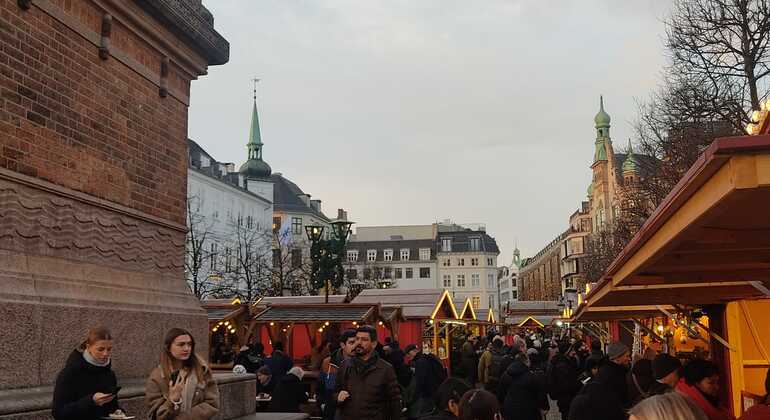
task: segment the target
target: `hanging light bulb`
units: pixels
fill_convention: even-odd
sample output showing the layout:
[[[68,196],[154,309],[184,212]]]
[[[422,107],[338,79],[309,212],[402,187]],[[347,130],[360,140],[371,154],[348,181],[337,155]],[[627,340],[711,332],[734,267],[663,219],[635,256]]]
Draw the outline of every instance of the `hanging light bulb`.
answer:
[[[662,325],[658,325],[657,328],[658,332],[662,333],[664,330],[664,326]]]
[[[270,322],[269,324],[270,326],[274,326],[276,324],[274,322]]]

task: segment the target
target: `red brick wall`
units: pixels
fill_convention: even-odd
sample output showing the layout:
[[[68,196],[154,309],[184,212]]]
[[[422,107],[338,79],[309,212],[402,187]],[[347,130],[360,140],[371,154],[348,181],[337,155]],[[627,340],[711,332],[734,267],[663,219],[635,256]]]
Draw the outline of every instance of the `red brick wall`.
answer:
[[[2,37],[0,55],[0,167],[36,177],[175,222],[184,224],[186,188],[186,167],[187,105],[172,96],[161,98],[156,85],[113,57],[101,61],[96,46],[34,5],[27,11],[22,11],[15,0],[0,0],[0,33]],[[141,64],[159,74],[161,56],[144,41],[114,21],[113,26],[113,45]],[[98,33],[101,13],[88,0],[68,1],[54,1],[89,30]],[[168,83],[186,94],[189,90],[189,79],[172,72]]]

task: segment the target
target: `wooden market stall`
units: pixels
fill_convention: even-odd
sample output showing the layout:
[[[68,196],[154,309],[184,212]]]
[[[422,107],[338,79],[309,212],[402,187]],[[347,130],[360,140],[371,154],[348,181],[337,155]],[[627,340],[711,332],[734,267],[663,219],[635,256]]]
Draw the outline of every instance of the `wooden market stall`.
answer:
[[[250,315],[248,305],[242,304],[240,300],[236,299],[212,299],[201,301],[201,307],[206,310],[209,325],[208,332],[209,349],[208,360],[213,368],[231,368],[233,356],[238,348],[246,342],[246,336]]]
[[[516,333],[533,331],[551,326],[553,322],[561,316],[561,312],[556,301],[518,301],[512,302],[506,313],[504,321],[511,333]]]
[[[472,302],[470,298],[466,298],[465,302],[459,301],[455,301],[455,308],[462,308],[458,313],[458,319],[466,323],[466,327],[464,333],[479,336],[486,334],[486,322],[478,318],[476,311],[473,307]],[[464,340],[464,336],[463,338],[461,344]]]
[[[433,289],[368,289],[361,292],[351,303],[358,304],[381,304],[383,310],[396,307],[401,308],[403,316],[402,320],[397,323],[399,327],[392,329],[399,334],[394,338],[403,346],[414,344],[422,347],[424,351],[434,352],[449,368],[449,359],[451,348],[452,327],[466,324],[458,319],[457,311],[447,290]]]
[[[593,317],[621,318],[661,317],[692,332],[707,334],[710,342],[710,356],[720,367],[724,381],[721,388],[737,416],[743,406],[742,391],[764,394],[762,379],[770,364],[770,334],[767,327],[770,322],[770,238],[770,137],[765,135],[716,139],[703,153],[610,266],[598,284],[581,299],[574,320],[589,320]],[[709,317],[706,325],[702,321],[701,312]],[[767,129],[766,118],[762,124],[762,131]]]

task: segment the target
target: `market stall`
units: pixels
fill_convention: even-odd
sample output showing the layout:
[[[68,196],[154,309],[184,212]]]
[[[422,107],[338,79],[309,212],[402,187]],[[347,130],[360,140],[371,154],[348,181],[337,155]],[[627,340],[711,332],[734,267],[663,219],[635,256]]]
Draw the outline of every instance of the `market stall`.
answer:
[[[626,311],[641,319],[644,314],[658,324],[649,329],[660,334],[672,330],[681,337],[697,337],[708,339],[709,355],[720,367],[724,381],[721,388],[736,414],[740,414],[743,405],[742,392],[761,394],[763,390],[762,378],[770,364],[770,335],[766,332],[770,319],[770,230],[770,151],[770,135],[760,135],[718,139],[709,146],[610,266],[599,283],[582,298],[575,315],[575,321],[587,320],[600,314],[608,316],[616,311],[618,318],[627,318]],[[767,129],[766,118],[761,125]]]
[[[236,299],[213,299],[201,301],[201,305],[207,313],[209,327],[208,331],[209,351],[208,360],[212,367],[226,369],[232,368],[233,359],[237,349],[246,342],[248,325],[250,314],[248,305],[242,304],[240,300]]]

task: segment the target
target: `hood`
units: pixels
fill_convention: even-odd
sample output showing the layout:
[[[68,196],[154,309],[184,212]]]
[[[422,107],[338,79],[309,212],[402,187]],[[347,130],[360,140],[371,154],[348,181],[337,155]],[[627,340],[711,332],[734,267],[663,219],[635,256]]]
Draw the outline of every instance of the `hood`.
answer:
[[[94,371],[107,370],[111,370],[111,360],[106,366],[102,367],[93,365],[89,363],[84,359],[83,353],[84,352],[78,349],[74,349],[70,354],[67,359],[65,366],[66,369],[74,369],[78,370],[82,369]]]
[[[511,364],[506,371],[507,374],[513,378],[524,374],[530,372],[529,367],[519,360],[515,360]]]

